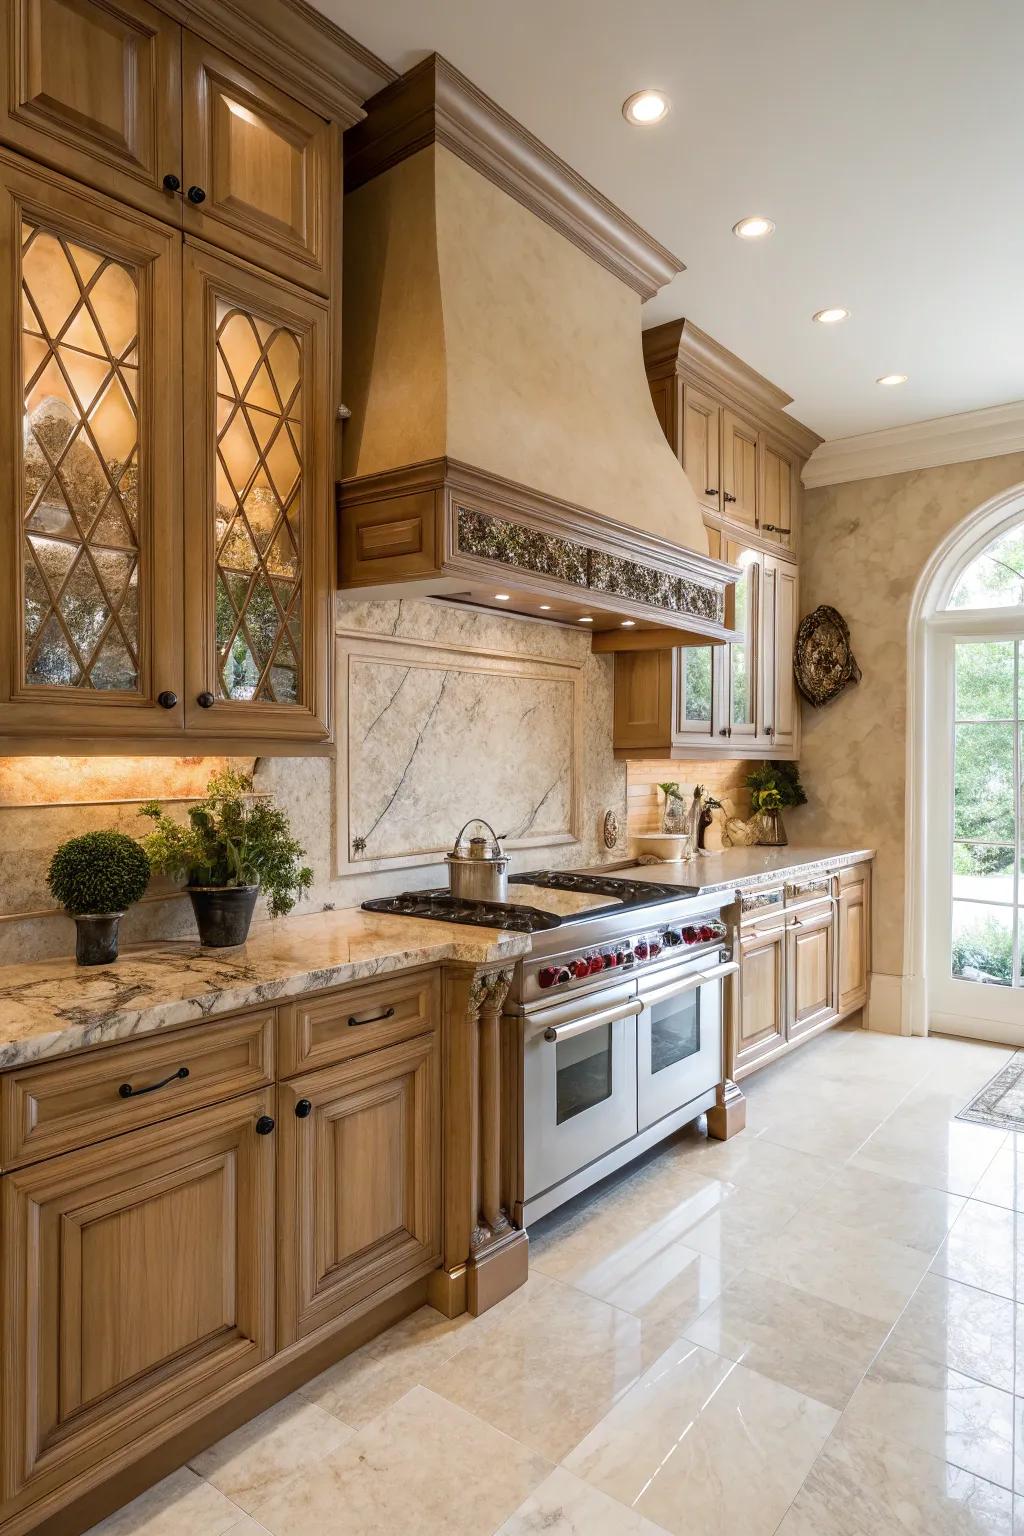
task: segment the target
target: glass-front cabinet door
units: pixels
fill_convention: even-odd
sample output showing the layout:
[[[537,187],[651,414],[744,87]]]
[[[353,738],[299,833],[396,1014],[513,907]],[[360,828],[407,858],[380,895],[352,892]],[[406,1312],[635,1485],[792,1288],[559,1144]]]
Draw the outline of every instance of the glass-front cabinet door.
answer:
[[[180,237],[92,195],[82,196],[59,177],[0,161],[4,227],[3,282],[19,303],[5,305],[0,328],[2,441],[6,614],[0,629],[0,698],[14,707],[4,710],[0,733],[22,739],[60,727],[62,736],[168,734],[182,727],[179,449]]]
[[[761,572],[760,557],[756,552],[729,543],[726,555],[728,561],[737,565],[742,573],[735,586],[735,615],[734,626],[739,638],[726,646],[724,661],[725,718],[722,723],[729,741],[754,737],[757,730],[757,670],[759,663],[757,641],[760,594],[759,579]]]
[[[319,740],[328,733],[330,526],[327,440],[330,427],[327,308],[318,302],[230,260],[187,246],[185,285],[185,376],[195,382],[185,407],[187,725],[192,734],[272,739]]]

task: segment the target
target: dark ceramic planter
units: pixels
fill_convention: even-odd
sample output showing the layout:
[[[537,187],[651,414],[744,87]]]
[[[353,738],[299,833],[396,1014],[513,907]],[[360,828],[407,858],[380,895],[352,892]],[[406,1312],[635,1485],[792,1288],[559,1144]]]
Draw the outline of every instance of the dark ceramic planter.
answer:
[[[231,887],[188,887],[202,946],[207,947],[231,947],[243,944],[246,940],[259,891],[258,885]]]
[[[79,965],[86,966],[108,964],[118,960],[118,927],[124,912],[115,913],[75,915],[76,931],[76,960]]]

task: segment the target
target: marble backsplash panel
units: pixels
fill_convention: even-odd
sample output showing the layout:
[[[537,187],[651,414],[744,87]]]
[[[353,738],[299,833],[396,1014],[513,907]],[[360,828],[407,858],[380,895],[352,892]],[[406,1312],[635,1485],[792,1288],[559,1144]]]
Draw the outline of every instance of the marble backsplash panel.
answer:
[[[356,906],[366,898],[445,881],[442,853],[466,818],[486,806],[513,811],[520,834],[512,839],[511,868],[596,863],[626,856],[625,769],[612,752],[612,658],[591,655],[588,635],[563,627],[428,600],[338,604],[339,666],[353,652],[383,654],[387,667],[356,674],[356,688],[337,721],[336,757],[264,758],[256,762],[257,784],[275,795],[287,812],[314,872],[314,886],[299,911]],[[92,828],[113,827],[138,835],[137,801],[175,794],[177,814],[185,815],[196,766],[190,765],[188,782],[164,783],[165,769],[147,759],[117,759],[101,770],[87,803],[47,802],[49,773],[38,760],[28,777],[0,761],[0,863],[0,964],[71,953],[75,942],[72,921],[53,910],[44,875],[53,849],[63,839]],[[352,820],[348,776],[352,735],[366,731],[408,658],[395,665],[402,644],[411,646],[424,676],[414,679],[401,729],[377,728],[365,750],[357,747],[356,815],[362,823],[384,784],[399,785],[414,744],[445,672],[452,674],[425,738],[429,749],[414,766],[412,781],[429,799],[395,797],[402,814],[390,827],[382,817],[380,847],[390,850],[386,857],[352,862],[347,827]],[[129,912],[122,929],[124,943],[189,935],[195,931],[188,899],[157,881],[143,902]],[[604,812],[615,809],[624,832],[616,850],[606,850],[601,835]],[[478,713],[467,729],[454,730],[459,717],[476,703]],[[449,690],[458,706],[449,718],[444,710]],[[480,679],[497,675],[503,680],[488,689]]]

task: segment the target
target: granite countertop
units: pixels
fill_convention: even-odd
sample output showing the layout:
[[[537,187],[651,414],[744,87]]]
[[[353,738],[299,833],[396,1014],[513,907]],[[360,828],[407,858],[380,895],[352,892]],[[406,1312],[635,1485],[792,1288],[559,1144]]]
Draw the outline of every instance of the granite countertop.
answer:
[[[0,967],[0,1070],[127,1037],[134,1037],[232,1011],[423,964],[452,960],[475,964],[514,960],[531,949],[529,935],[349,909],[281,919],[254,926],[244,947],[212,951],[190,941],[156,943],[125,949],[114,966],[78,967],[72,958]]]
[[[630,877],[664,884],[697,887],[702,894],[747,889],[809,872],[823,866],[834,868],[865,861],[873,857],[874,850],[787,845],[782,847],[757,846],[727,849],[702,855],[694,859],[628,866]],[[624,865],[605,871],[624,873]]]

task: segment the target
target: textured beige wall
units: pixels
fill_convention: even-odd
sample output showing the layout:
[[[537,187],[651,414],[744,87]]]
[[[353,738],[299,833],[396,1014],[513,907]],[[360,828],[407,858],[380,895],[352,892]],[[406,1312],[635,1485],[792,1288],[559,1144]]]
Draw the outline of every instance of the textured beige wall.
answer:
[[[695,496],[657,422],[643,365],[640,297],[575,245],[444,147],[432,145],[347,196],[344,313],[346,402],[354,414],[345,432],[345,475],[363,475],[443,454],[664,537],[705,555],[708,543]]]
[[[849,623],[854,653],[863,673],[862,681],[819,710],[804,702],[801,775],[811,803],[799,813],[799,841],[875,846],[873,968],[877,972],[900,976],[903,968],[907,626],[915,588],[928,558],[950,530],[990,497],[1024,480],[1024,455],[1015,454],[821,488],[806,493],[801,594],[802,615],[824,602],[836,607]]]

